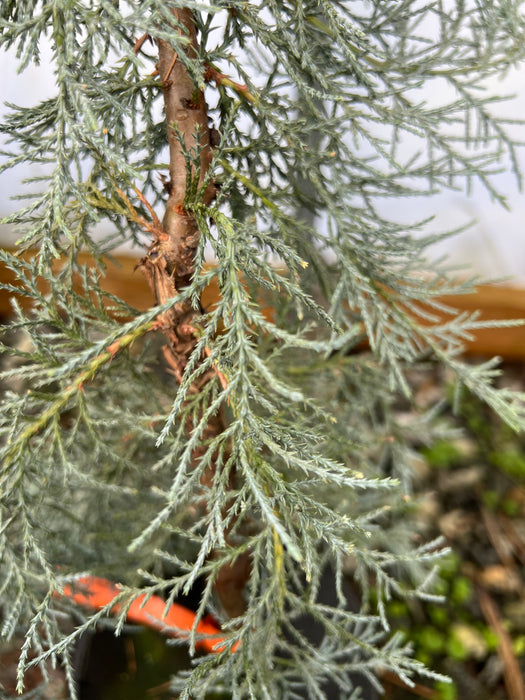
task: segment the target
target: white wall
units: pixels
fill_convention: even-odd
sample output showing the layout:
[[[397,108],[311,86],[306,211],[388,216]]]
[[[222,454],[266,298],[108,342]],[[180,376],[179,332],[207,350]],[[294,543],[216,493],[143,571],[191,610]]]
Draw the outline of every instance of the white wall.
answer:
[[[41,62],[40,66],[31,65],[22,74],[17,74],[18,63],[14,49],[8,52],[0,51],[0,94],[2,98],[0,105],[0,121],[4,122],[4,114],[8,111],[6,104],[10,103],[20,106],[31,106],[53,95],[55,90],[53,71],[51,64],[51,53],[48,45],[42,45]],[[25,164],[0,174],[0,218],[10,214],[23,206],[23,202],[11,200],[13,196],[23,194],[29,190],[21,182],[26,178],[38,176],[44,174],[42,166],[33,164]],[[2,243],[14,241],[15,236],[10,226],[0,225],[0,234]],[[0,143],[3,150],[13,151],[17,149],[16,144],[7,144],[0,134]],[[0,162],[4,162],[5,158],[0,154]]]
[[[390,200],[384,204],[385,212],[397,220],[408,222],[434,215],[436,219],[432,226],[434,230],[442,231],[454,228],[474,218],[478,221],[473,228],[457,237],[442,244],[436,250],[436,255],[446,252],[454,263],[471,265],[477,273],[487,277],[511,276],[516,283],[525,285],[525,195],[519,192],[513,175],[506,173],[496,177],[495,181],[499,190],[507,196],[511,211],[507,211],[498,204],[490,201],[489,196],[478,186],[470,198],[460,192],[447,193],[430,199]],[[13,54],[0,53],[0,93],[5,101],[23,105],[32,104],[53,94],[54,84],[49,51],[44,45],[42,49],[42,61],[39,67],[32,66],[20,75],[16,74],[16,59]],[[9,200],[11,196],[24,192],[21,179],[40,174],[39,166],[24,166],[0,175],[0,217],[13,212],[20,204]],[[511,71],[503,83],[494,82],[490,87],[497,94],[513,93],[517,95],[516,100],[497,107],[507,115],[519,118],[525,115],[525,66],[520,70]],[[0,225],[0,239],[2,243],[14,239],[11,228]],[[514,135],[525,142],[525,127],[512,126]],[[520,156],[522,167],[525,174],[525,148],[521,148]],[[5,112],[5,106],[0,105],[0,120]]]

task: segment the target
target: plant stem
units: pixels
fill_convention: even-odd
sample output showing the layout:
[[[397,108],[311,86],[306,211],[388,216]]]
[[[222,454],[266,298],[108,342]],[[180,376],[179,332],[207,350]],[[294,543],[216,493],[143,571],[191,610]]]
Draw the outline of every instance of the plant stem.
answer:
[[[201,187],[208,172],[212,159],[208,127],[207,108],[203,93],[195,84],[179,55],[166,41],[158,39],[159,53],[157,69],[162,80],[169,149],[169,197],[161,226],[153,226],[151,230],[154,239],[140,265],[160,305],[164,303],[184,287],[189,285],[196,274],[195,258],[201,238],[195,216],[185,209],[188,186],[197,177],[201,203],[208,206],[216,195],[213,181],[205,188]],[[193,319],[199,314],[189,301],[173,306],[168,312],[159,316],[159,325],[168,340],[164,356],[176,378],[181,383],[189,359],[196,347],[198,340]],[[225,611],[231,618],[244,613],[243,589],[249,574],[249,556],[238,558],[234,564],[222,567],[213,584]],[[173,9],[174,24],[189,40],[185,48],[188,58],[195,59],[199,50],[194,19],[191,9]],[[207,441],[225,430],[224,418],[220,412],[209,419],[206,431]],[[210,381],[226,381],[223,375],[213,366],[199,376],[199,387]],[[216,467],[213,462],[201,478],[204,487],[212,483]],[[192,457],[195,464],[205,455],[207,449],[201,446],[194,450]],[[187,430],[190,435],[194,427],[194,420],[188,420]]]

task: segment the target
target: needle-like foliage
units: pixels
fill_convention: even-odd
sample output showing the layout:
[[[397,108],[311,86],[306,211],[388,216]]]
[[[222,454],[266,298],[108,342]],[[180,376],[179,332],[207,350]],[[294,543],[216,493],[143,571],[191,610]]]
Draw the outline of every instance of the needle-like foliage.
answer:
[[[462,344],[481,323],[476,315],[458,314],[438,300],[443,294],[472,292],[475,282],[457,281],[444,265],[427,263],[428,248],[443,235],[417,235],[425,222],[398,223],[384,217],[384,198],[426,196],[478,182],[503,203],[492,176],[509,163],[519,179],[515,142],[507,133],[508,121],[493,114],[494,95],[485,92],[486,81],[516,65],[525,55],[525,21],[520,0],[227,1],[4,0],[0,5],[0,48],[15,50],[21,70],[38,61],[43,42],[51,42],[56,95],[31,107],[13,106],[0,130],[5,139],[3,171],[25,161],[41,165],[47,174],[31,181],[23,207],[6,221],[19,229],[18,252],[0,254],[31,306],[24,313],[13,296],[14,319],[8,331],[23,340],[3,348],[16,358],[5,364],[0,479],[0,585],[3,637],[25,632],[19,667],[20,693],[28,665],[58,661],[67,668],[71,697],[76,697],[70,653],[77,639],[111,611],[87,611],[74,629],[64,621],[73,604],[60,594],[80,574],[102,575],[122,585],[121,628],[129,602],[145,592],[173,600],[199,586],[198,620],[211,611],[223,625],[227,645],[218,653],[195,657],[195,665],[173,677],[173,689],[183,698],[203,698],[222,689],[234,699],[291,699],[356,698],[387,669],[409,684],[417,673],[437,677],[414,660],[401,636],[390,628],[384,604],[393,597],[430,598],[440,543],[416,544],[410,522],[410,436],[431,439],[435,413],[416,415],[411,426],[396,421],[396,400],[411,401],[407,371],[424,362],[439,361],[455,376],[457,393],[467,390],[482,398],[515,430],[525,426],[524,396],[493,388],[497,365],[469,366],[461,358]],[[196,226],[191,275],[144,313],[104,291],[108,255],[124,242],[137,244],[137,261],[153,239],[164,240],[157,214],[173,194],[167,134],[185,163],[183,212]],[[167,125],[162,93],[171,90],[169,75],[154,70],[164,41],[198,94],[203,92],[213,139],[197,131],[189,142],[176,119]],[[250,565],[237,616],[229,615],[216,590],[222,572],[244,559]],[[163,332],[192,336],[183,361],[174,349],[163,353]],[[205,310],[198,305],[202,291],[213,282],[221,292],[217,304]],[[180,18],[189,9],[198,42],[191,51],[191,32]],[[317,641],[304,629],[305,618],[323,632]],[[185,327],[165,325],[185,308]],[[103,240],[92,232],[101,221],[109,234]],[[186,642],[195,650],[197,628]]]

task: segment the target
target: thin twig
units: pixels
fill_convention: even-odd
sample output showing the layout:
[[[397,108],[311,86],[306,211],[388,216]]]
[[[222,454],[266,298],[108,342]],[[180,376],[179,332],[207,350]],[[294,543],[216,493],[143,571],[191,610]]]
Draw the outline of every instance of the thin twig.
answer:
[[[238,95],[255,105],[258,103],[258,97],[252,93],[251,93],[246,84],[242,84],[235,81],[225,74],[220,72],[216,67],[208,63],[205,67],[204,78],[206,82],[214,81],[217,86],[221,85],[232,88]]]
[[[171,63],[163,79],[162,80],[163,84],[167,83],[167,82],[175,64],[178,58],[178,56],[177,52],[174,52],[173,58]]]
[[[142,47],[145,41],[149,38],[149,34],[145,33],[135,41],[133,50],[136,56],[136,54],[138,54]]]
[[[511,520],[507,517],[501,517],[500,522],[502,527],[512,546],[514,554],[520,561],[525,566],[525,542]]]
[[[164,235],[161,223],[150,204],[147,201],[142,193],[134,186],[134,189],[141,202],[143,202],[150,213],[152,217],[153,221],[149,222],[139,214],[123,190],[117,187],[116,191],[124,202],[129,213],[129,220],[139,225],[144,230],[157,238],[161,238]]]
[[[161,223],[154,210],[151,204],[147,200],[141,191],[134,185],[133,188],[139,199],[146,207],[152,219],[153,223],[156,228],[161,229]]]
[[[513,650],[511,637],[503,625],[496,605],[485,589],[478,585],[477,590],[478,598],[481,610],[489,626],[498,638],[498,654],[501,660],[503,667],[503,676],[509,699],[514,700],[525,700],[525,686],[524,681],[519,664]]]
[[[487,510],[487,508],[482,507],[481,512],[488,537],[501,562],[508,568],[516,570],[517,568],[512,553],[512,547],[508,540],[505,536],[495,516]]]

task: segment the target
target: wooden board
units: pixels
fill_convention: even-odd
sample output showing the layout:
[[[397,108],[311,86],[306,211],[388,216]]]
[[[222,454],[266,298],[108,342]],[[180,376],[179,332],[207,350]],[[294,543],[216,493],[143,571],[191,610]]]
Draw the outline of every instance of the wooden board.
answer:
[[[483,320],[494,320],[525,319],[525,289],[509,286],[495,286],[483,285],[478,287],[475,294],[443,297],[443,301],[448,305],[462,311],[473,311],[479,309]],[[137,309],[144,310],[150,307],[154,302],[152,293],[140,270],[135,267],[139,259],[128,256],[117,256],[114,263],[108,263],[107,273],[102,285],[105,290],[123,299]],[[509,360],[525,360],[525,325],[517,327],[479,330],[472,341],[466,343],[466,353],[487,356],[497,355]],[[6,318],[11,314],[10,292],[0,289],[0,316]],[[211,285],[204,293],[202,301],[205,309],[217,299],[218,293],[216,286]],[[0,265],[0,283],[14,283],[14,276],[4,265]],[[23,297],[18,297],[23,308],[27,304]],[[81,262],[88,263],[88,256],[80,256]]]

